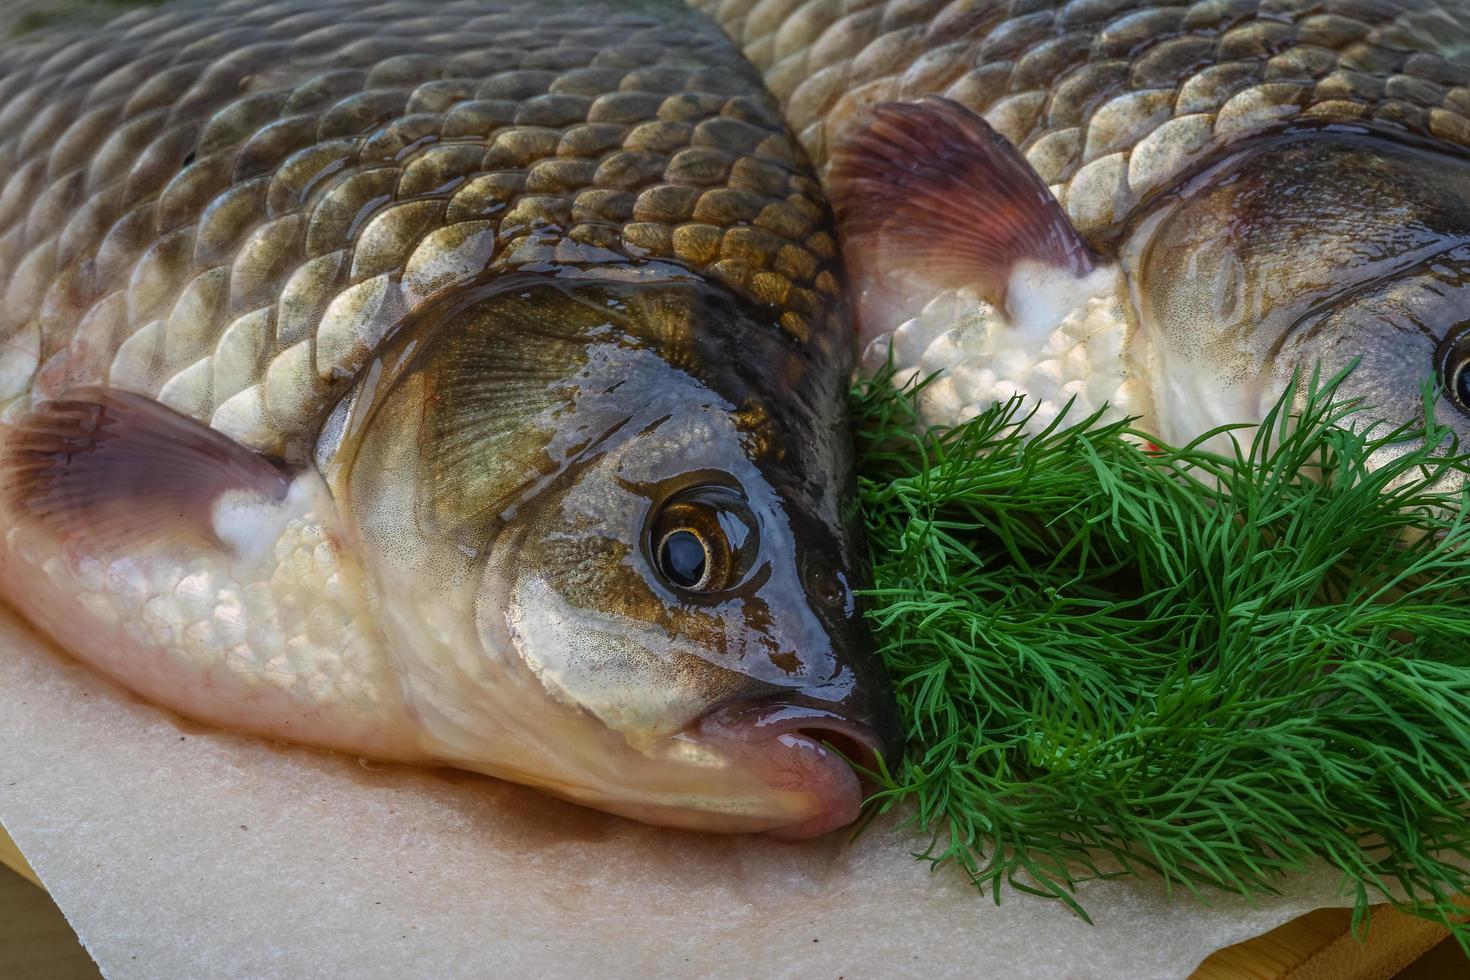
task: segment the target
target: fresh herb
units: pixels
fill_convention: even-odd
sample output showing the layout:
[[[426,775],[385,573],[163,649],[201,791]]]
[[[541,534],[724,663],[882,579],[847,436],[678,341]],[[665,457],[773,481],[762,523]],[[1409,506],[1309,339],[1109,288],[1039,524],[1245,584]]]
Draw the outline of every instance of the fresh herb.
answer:
[[[880,774],[873,813],[908,803],[911,823],[933,832],[925,860],[954,863],[999,901],[1003,886],[1056,897],[1085,917],[1073,891],[1077,881],[1101,875],[1150,873],[1207,901],[1209,887],[1247,894],[1272,893],[1283,875],[1322,859],[1343,872],[1360,922],[1370,901],[1385,901],[1450,925],[1470,880],[1470,496],[1462,488],[1470,463],[1442,425],[1369,426],[1360,407],[1335,396],[1341,377],[1310,385],[1299,414],[1278,405],[1257,429],[1220,430],[1235,452],[1173,446],[1101,416],[1028,434],[1022,402],[1002,404],[957,427],[917,435],[913,388],[898,393],[886,376],[857,385],[860,491],[875,569],[869,612],[904,715],[909,749],[901,765]]]

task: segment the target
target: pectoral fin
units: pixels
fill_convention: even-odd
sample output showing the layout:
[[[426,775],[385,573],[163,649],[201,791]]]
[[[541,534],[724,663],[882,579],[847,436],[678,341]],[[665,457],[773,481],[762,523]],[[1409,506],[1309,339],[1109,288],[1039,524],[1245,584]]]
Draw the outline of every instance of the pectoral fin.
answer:
[[[872,285],[860,299],[863,331],[870,335],[895,328],[896,322],[871,322],[891,319],[903,298],[893,295],[920,283],[929,290],[971,288],[982,299],[1005,309],[1013,273],[1024,262],[1083,278],[1099,264],[1098,257],[1067,218],[1060,205],[1018,150],[969,109],[944,98],[930,97],[913,103],[885,103],[873,107],[871,121],[836,154],[832,176],[832,193],[854,282]]]
[[[0,463],[0,492],[10,513],[35,522],[67,542],[79,542],[105,552],[192,535],[216,540],[213,508],[224,496],[234,493],[272,503],[285,499],[291,480],[277,465],[217,432],[146,397],[124,391],[90,388],[71,393],[67,398],[42,404],[20,421],[6,439]]]

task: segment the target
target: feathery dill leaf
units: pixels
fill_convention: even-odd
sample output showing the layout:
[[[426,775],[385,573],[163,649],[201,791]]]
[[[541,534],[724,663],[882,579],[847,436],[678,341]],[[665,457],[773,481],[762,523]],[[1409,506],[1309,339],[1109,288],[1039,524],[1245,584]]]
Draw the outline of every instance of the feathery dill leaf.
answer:
[[[897,691],[909,745],[901,766],[880,773],[873,812],[911,803],[911,823],[933,832],[927,860],[954,863],[999,901],[1003,886],[1058,898],[1086,917],[1074,894],[1077,881],[1103,874],[1152,873],[1202,899],[1214,887],[1248,895],[1273,892],[1283,875],[1322,859],[1342,871],[1362,917],[1370,901],[1385,901],[1452,926],[1465,944],[1470,926],[1452,924],[1470,880],[1470,494],[1461,489],[1470,464],[1445,428],[1430,421],[1398,429],[1361,425],[1358,406],[1334,396],[1341,378],[1313,379],[1300,414],[1279,403],[1260,427],[1232,432],[1233,454],[1170,445],[1099,415],[1029,434],[1021,400],[1001,404],[954,428],[915,434],[917,387],[898,392],[886,375],[855,386],[860,489],[874,569],[868,612]]]

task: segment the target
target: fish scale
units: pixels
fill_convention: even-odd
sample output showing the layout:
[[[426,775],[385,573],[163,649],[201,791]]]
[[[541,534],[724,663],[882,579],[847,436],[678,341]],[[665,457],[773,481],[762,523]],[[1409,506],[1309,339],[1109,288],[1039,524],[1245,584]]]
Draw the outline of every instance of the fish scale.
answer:
[[[574,5],[547,15],[547,4],[460,2],[424,11],[416,5],[283,2],[135,10],[113,21],[106,32],[57,27],[19,38],[0,53],[0,163],[9,175],[0,189],[0,419],[15,419],[37,400],[99,382],[149,395],[257,450],[300,459],[330,405],[394,323],[485,271],[544,259],[606,261],[608,256],[665,259],[701,271],[771,312],[786,331],[825,342],[825,318],[838,292],[828,214],[772,102],[760,96],[748,67],[700,17],[619,8],[592,19]]]
[[[1306,350],[1301,363],[1254,362],[1265,318],[1242,323],[1210,305],[1247,288],[1231,278],[1232,232],[1217,226],[1215,258],[1193,265],[1203,240],[1178,250],[1179,263],[1145,281],[1138,262],[1162,264],[1149,248],[1151,231],[1215,162],[1297,132],[1325,147],[1363,135],[1363,156],[1328,182],[1339,194],[1316,219],[1317,261],[1276,269],[1269,279],[1346,304],[1353,288],[1380,275],[1346,261],[1371,233],[1349,218],[1382,167],[1414,168],[1392,146],[1436,154],[1447,181],[1470,150],[1470,11],[1462,0],[1200,0],[1191,4],[1129,0],[690,0],[693,6],[715,17],[761,71],[837,201],[839,214],[886,226],[887,245],[849,225],[845,239],[870,368],[893,362],[896,381],[933,376],[919,403],[925,422],[951,425],[998,401],[1025,394],[1044,423],[1064,410],[1135,416],[1163,438],[1187,441],[1219,425],[1255,421],[1299,369],[1349,354],[1343,341]],[[934,280],[954,255],[986,253],[1008,237],[1004,224],[1030,209],[1020,197],[963,208],[964,190],[996,185],[985,139],[968,147],[972,173],[955,174],[943,194],[914,204],[929,163],[914,146],[935,147],[920,116],[978,114],[1024,158],[1086,247],[1123,271],[1097,283],[1088,301],[1019,332],[995,283],[1024,272],[1030,254],[1011,254],[1007,269],[971,268],[971,282]],[[847,196],[842,172],[886,113],[906,115],[915,127],[907,144],[880,163],[892,190]],[[1457,227],[1454,207],[1418,190],[1398,202],[1403,227]],[[1379,372],[1394,364],[1417,384],[1445,367],[1416,343],[1384,346]],[[1416,313],[1433,319],[1436,342],[1465,317],[1448,302]],[[1069,294],[1071,275],[1033,281],[1030,296],[1044,303]],[[1166,329],[1156,320],[1154,301],[1164,295],[1187,312]],[[1394,388],[1395,422],[1419,403]],[[1268,248],[1245,257],[1263,268],[1276,259]],[[941,242],[935,253],[912,261],[908,253]],[[1268,170],[1252,170],[1252,180],[1273,180]],[[1383,186],[1410,186],[1410,173]]]
[[[1114,235],[1139,202],[1227,143],[1293,122],[1370,123],[1470,149],[1470,17],[1454,0],[1204,0],[1191,4],[1152,4],[1126,0],[976,2],[953,0],[692,0],[692,5],[714,16],[761,70],[811,157],[825,169],[832,151],[861,123],[863,105],[941,94],[978,112],[1017,147],[1058,196],[1078,229],[1097,239]]]
[[[0,308],[0,596],[60,646],[146,699],[212,726],[376,758],[455,766],[542,787],[571,800],[664,826],[809,838],[855,820],[864,791],[849,759],[897,758],[902,746],[894,700],[853,595],[866,573],[851,528],[852,456],[845,408],[852,353],[832,222],[814,171],[754,68],[713,22],[675,1],[457,0],[432,5],[374,0],[187,0],[115,13],[135,0],[15,0],[0,15]]]

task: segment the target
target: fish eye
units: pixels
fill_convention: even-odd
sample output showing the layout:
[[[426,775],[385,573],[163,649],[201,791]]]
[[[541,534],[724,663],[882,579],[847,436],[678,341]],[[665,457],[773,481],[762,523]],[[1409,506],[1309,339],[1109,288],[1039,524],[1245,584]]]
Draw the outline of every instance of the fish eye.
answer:
[[[1448,397],[1461,411],[1470,413],[1470,323],[1466,323],[1451,332],[1442,345],[1438,364],[1440,385]]]
[[[659,545],[658,562],[660,571],[671,583],[681,588],[697,591],[704,585],[710,571],[709,546],[696,530],[681,528],[667,533]]]
[[[756,519],[744,497],[737,490],[719,485],[693,488],[674,495],[659,508],[651,522],[649,544],[655,570],[666,583],[681,591],[700,594],[725,592],[740,585],[749,574],[759,549],[759,533]]]
[[[1470,410],[1470,371],[1467,371],[1467,363],[1463,361],[1457,367],[1453,386],[1454,396],[1462,408]]]

